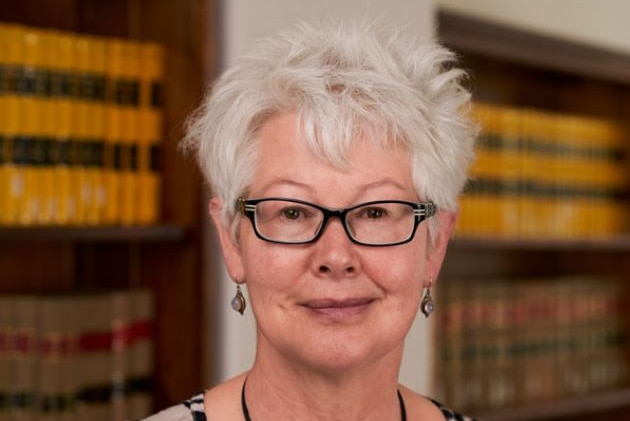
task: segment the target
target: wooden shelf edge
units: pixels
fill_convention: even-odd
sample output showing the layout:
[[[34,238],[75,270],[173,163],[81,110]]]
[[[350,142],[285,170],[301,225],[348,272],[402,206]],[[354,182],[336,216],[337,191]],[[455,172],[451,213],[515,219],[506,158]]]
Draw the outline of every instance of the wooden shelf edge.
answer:
[[[449,247],[459,249],[477,249],[482,250],[501,249],[505,249],[525,251],[529,250],[534,251],[538,250],[563,251],[612,251],[625,252],[630,251],[630,234],[624,234],[616,236],[587,238],[565,239],[541,238],[507,238],[485,237],[462,237],[455,236],[450,242]]]
[[[146,226],[45,226],[23,227],[0,227],[0,241],[36,241],[40,242],[59,241],[84,242],[172,242],[184,241],[187,231],[182,227],[174,225],[148,225]]]
[[[630,387],[620,389],[563,399],[555,400],[548,402],[533,402],[527,406],[517,407],[511,407],[486,411],[475,414],[480,419],[487,421],[532,421],[571,416],[611,409],[630,407]]]
[[[438,35],[441,42],[461,53],[470,53],[498,57],[527,65],[590,77],[601,78],[626,84],[630,83],[630,55],[608,49],[530,31],[441,9],[438,13]]]

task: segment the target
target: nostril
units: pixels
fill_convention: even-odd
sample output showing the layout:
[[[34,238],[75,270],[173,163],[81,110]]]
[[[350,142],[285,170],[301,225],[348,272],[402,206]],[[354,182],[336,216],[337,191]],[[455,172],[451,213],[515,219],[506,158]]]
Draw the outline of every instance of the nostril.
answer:
[[[325,274],[329,274],[333,272],[333,270],[330,266],[326,265],[320,265],[318,269],[320,273]],[[346,275],[352,275],[356,273],[357,271],[355,267],[354,266],[350,266],[342,270],[344,271]]]

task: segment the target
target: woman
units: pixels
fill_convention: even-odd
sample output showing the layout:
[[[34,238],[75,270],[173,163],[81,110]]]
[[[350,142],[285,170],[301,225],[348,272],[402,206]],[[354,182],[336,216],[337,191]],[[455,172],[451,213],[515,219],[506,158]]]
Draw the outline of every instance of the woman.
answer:
[[[257,324],[257,351],[252,369],[148,420],[160,420],[424,420],[464,419],[398,383],[404,340],[419,308],[428,316],[432,310],[430,288],[434,285],[456,220],[456,201],[471,161],[476,128],[466,114],[470,95],[459,85],[464,72],[454,67],[453,55],[445,49],[406,34],[366,24],[302,26],[264,41],[220,77],[203,105],[190,122],[186,146],[195,151],[213,192],[209,211],[217,227],[228,273],[237,286],[232,306],[239,312],[252,310]],[[247,285],[247,301],[241,290]]]

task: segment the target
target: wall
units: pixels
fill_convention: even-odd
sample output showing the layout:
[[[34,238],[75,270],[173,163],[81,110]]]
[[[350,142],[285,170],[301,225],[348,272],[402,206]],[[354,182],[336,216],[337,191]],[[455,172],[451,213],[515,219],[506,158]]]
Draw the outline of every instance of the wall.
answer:
[[[448,10],[456,11],[487,19],[509,24],[521,28],[614,50],[625,53],[630,53],[630,1],[624,0],[531,0],[527,1],[517,0],[436,0],[437,5]]]
[[[255,38],[271,33],[289,25],[296,20],[309,20],[324,17],[347,17],[385,15],[388,19],[417,25],[418,31],[427,36],[433,34],[434,25],[433,0],[319,0],[315,1],[277,0],[226,0],[221,3],[220,29],[221,49],[221,61],[225,68],[240,54],[247,50]],[[242,317],[230,308],[229,303],[235,291],[234,286],[220,266],[218,275],[213,273],[213,257],[206,269],[206,279],[219,279],[219,285],[207,285],[208,302],[213,303],[207,310],[207,318],[215,317],[220,322],[215,337],[207,339],[206,346],[219,347],[219,359],[209,366],[207,383],[212,384],[238,374],[250,367],[253,359],[255,343],[255,329],[250,310]],[[430,336],[430,325],[423,319],[414,324],[406,345],[405,358],[401,372],[401,381],[409,386],[421,391],[428,391],[430,374],[427,370],[431,357],[427,343]],[[212,230],[208,228],[208,250],[217,250],[212,238]],[[218,290],[218,300],[211,300]],[[213,22],[217,19],[210,17]]]

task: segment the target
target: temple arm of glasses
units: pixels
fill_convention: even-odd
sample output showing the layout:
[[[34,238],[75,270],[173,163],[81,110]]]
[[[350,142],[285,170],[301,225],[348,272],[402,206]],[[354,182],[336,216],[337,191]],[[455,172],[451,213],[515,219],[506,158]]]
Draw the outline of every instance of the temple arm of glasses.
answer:
[[[435,215],[437,211],[437,206],[432,202],[426,204],[423,208],[418,209],[414,209],[414,214],[415,216],[419,216],[427,218],[429,218]]]

